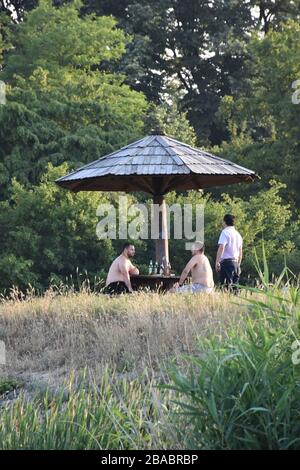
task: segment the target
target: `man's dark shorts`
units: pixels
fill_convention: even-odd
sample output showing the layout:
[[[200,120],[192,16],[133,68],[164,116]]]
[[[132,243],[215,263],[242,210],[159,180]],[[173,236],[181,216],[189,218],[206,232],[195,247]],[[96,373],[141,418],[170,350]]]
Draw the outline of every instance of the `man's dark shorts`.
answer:
[[[239,283],[240,273],[240,269],[239,264],[235,261],[231,259],[226,259],[221,261],[220,277],[220,281],[221,285],[224,285],[230,288]]]
[[[107,285],[104,290],[103,292],[106,294],[113,295],[117,295],[125,293],[130,293],[130,292],[125,282],[121,281],[116,281],[118,282],[113,282]]]

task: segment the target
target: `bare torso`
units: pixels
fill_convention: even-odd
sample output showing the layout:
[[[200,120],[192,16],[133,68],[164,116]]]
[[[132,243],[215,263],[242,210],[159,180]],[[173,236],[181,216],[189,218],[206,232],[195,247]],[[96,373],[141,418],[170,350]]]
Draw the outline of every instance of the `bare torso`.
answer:
[[[129,274],[135,269],[130,260],[127,258],[122,254],[116,258],[112,263],[109,269],[106,281],[106,285],[107,285],[113,282],[122,281],[126,283],[126,276],[122,267],[123,266]]]
[[[198,257],[197,258],[197,262],[196,263],[191,270],[192,276],[192,280],[193,284],[197,284],[198,283],[203,285],[207,287],[214,287],[213,274],[208,258],[203,254],[198,254],[194,256]]]

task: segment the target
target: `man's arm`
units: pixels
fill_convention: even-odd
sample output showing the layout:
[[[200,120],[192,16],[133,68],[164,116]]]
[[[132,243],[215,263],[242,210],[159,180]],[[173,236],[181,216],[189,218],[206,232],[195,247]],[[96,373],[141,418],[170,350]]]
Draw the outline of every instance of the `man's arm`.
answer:
[[[217,272],[219,272],[221,268],[220,262],[225,249],[225,247],[228,242],[228,238],[225,232],[225,230],[222,230],[218,242],[218,248],[216,257],[215,268]]]
[[[243,257],[243,250],[242,245],[239,250],[238,264],[240,265]]]
[[[225,246],[225,244],[219,244],[216,257],[215,267],[216,271],[220,271],[221,268],[220,263],[221,258],[224,252]]]
[[[197,262],[197,260],[195,256],[194,257],[193,256],[189,262],[188,262],[186,266],[183,270],[180,277],[179,281],[179,285],[182,285],[189,273],[194,266]]]
[[[243,248],[242,245],[239,252],[239,256],[238,263],[241,264],[243,257]]]
[[[239,277],[241,273],[241,263],[243,255],[243,252],[242,245],[239,250],[238,263],[238,273]]]
[[[139,273],[139,269],[136,267],[130,262],[129,273],[132,274],[138,275]]]
[[[128,262],[128,261],[121,259],[119,263],[119,268],[124,278],[124,281],[130,292],[134,292],[133,291],[131,284],[129,272],[130,270],[130,265]]]

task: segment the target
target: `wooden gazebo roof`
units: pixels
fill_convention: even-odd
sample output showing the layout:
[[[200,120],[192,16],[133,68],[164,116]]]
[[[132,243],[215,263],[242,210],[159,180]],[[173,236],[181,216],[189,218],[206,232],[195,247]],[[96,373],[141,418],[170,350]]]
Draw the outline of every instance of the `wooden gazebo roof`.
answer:
[[[144,191],[154,194],[163,194],[175,189],[182,190],[203,188],[252,181],[257,177],[255,172],[207,152],[193,147],[168,136],[158,133],[154,133],[90,163],[57,180],[58,185],[76,192],[81,190],[118,191]]]

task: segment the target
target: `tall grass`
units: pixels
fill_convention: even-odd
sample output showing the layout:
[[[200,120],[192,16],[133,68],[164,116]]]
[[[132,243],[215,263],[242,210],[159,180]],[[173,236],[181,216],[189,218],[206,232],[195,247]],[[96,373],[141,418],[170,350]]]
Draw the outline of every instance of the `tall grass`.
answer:
[[[185,439],[186,447],[205,449],[300,449],[300,366],[292,363],[292,345],[296,339],[300,339],[300,292],[298,283],[291,284],[287,267],[274,284],[270,282],[267,263],[264,256],[264,267],[257,266],[261,283],[261,289],[250,289],[257,295],[247,298],[248,310],[242,329],[231,328],[226,339],[214,335],[208,338],[199,338],[198,347],[200,354],[185,357],[189,371],[185,374],[173,367],[170,374],[173,383],[166,388],[179,392],[180,399],[176,402],[190,429]]]
[[[0,339],[6,343],[7,368],[11,374],[19,374],[46,373],[52,377],[58,371],[105,365],[115,368],[120,372],[127,371],[137,375],[146,367],[160,371],[169,358],[180,355],[183,351],[192,352],[196,346],[196,338],[200,332],[205,335],[212,331],[225,332],[228,324],[239,321],[241,306],[232,307],[226,294],[211,296],[203,295],[195,298],[190,295],[177,296],[141,293],[131,297],[109,298],[104,295],[84,292],[60,294],[50,291],[42,297],[27,296],[25,300],[20,300],[17,296],[0,303]]]
[[[116,379],[107,368],[100,382],[87,380],[85,374],[76,382],[73,374],[57,394],[53,395],[48,391],[29,400],[24,396],[20,396],[13,404],[2,409],[0,413],[0,449],[129,449],[176,448],[177,439],[168,420],[169,413],[168,409],[171,394],[157,390],[150,379],[145,375],[138,380]]]
[[[139,294],[135,296],[112,299],[85,291],[60,293],[50,292],[39,298],[32,294],[21,300],[18,295],[0,303],[0,338],[6,341],[8,357],[7,374],[29,381],[31,376],[52,378],[52,386],[31,394],[25,386],[17,391],[13,398],[0,401],[0,448],[5,449],[294,449],[300,449],[300,366],[292,362],[293,346],[300,337],[300,297],[299,282],[286,267],[278,279],[272,279],[264,256],[262,268],[256,260],[260,281],[259,288],[242,288],[241,298],[220,293],[213,296]],[[61,383],[61,376],[67,377],[73,367],[74,372],[66,382]],[[9,391],[9,381],[5,380],[2,391]],[[78,372],[85,368],[84,375]]]
[[[24,386],[6,398],[0,395],[0,447],[6,449],[150,449],[183,448],[178,432],[174,430],[171,399],[175,399],[174,392],[157,390],[157,385],[167,381],[166,366],[173,357],[179,357],[183,351],[190,352],[195,351],[197,335],[213,331],[223,332],[230,323],[239,321],[241,306],[231,307],[226,294],[211,296],[141,294],[120,298],[111,298],[85,291],[58,293],[51,291],[43,296],[28,292],[24,298],[13,292],[11,298],[0,301],[0,339],[5,341],[7,352],[7,363],[3,370],[8,377],[16,377],[24,382]],[[89,372],[84,379],[77,380],[79,371],[86,367]],[[75,376],[66,385],[63,381],[72,368]]]

